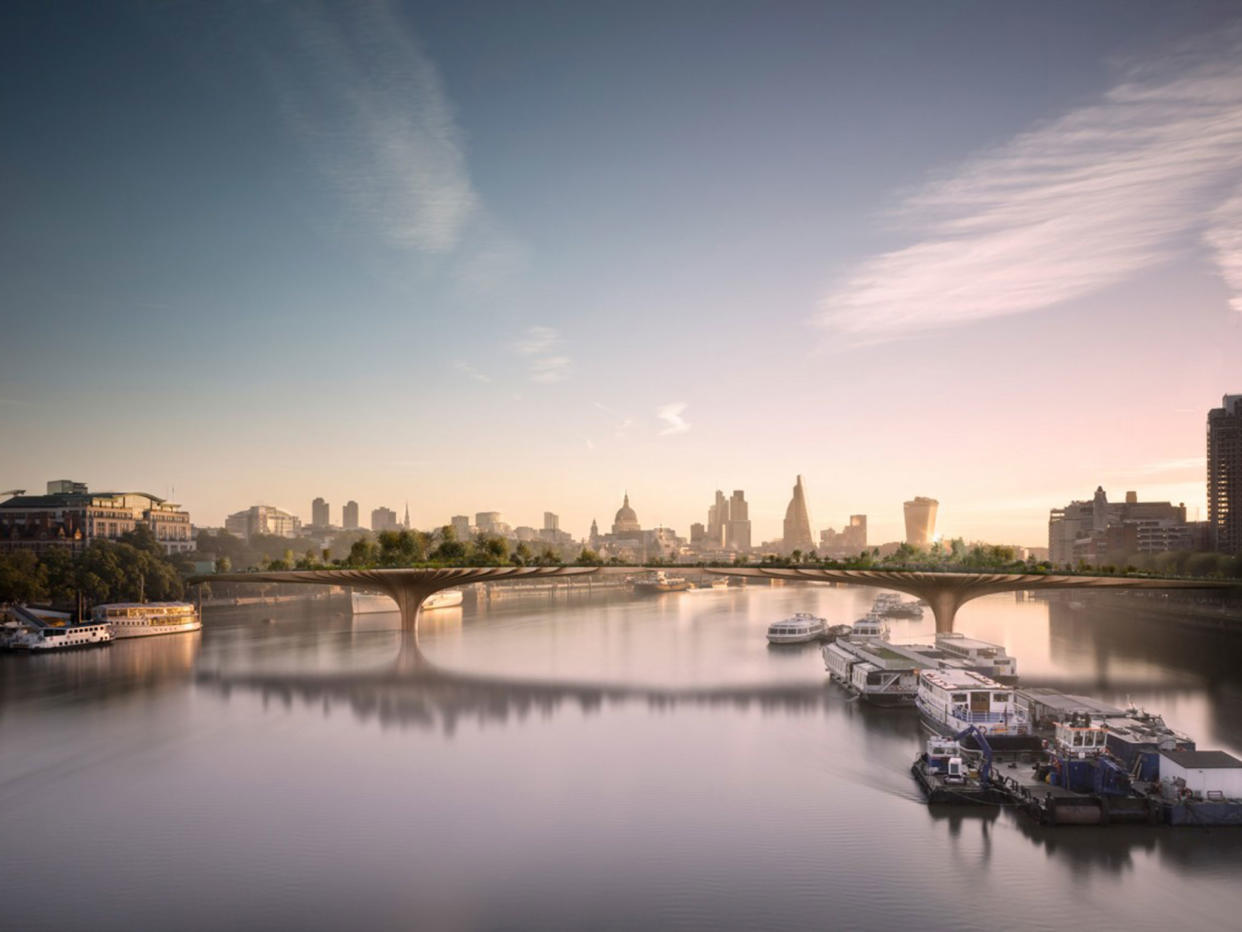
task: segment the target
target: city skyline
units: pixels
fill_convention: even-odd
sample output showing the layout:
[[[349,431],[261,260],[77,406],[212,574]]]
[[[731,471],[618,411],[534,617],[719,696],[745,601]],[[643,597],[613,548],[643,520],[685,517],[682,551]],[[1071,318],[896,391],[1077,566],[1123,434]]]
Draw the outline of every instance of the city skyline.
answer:
[[[490,15],[379,1],[327,8],[293,4],[119,4],[62,17],[36,3],[5,6],[6,68],[24,94],[0,100],[11,189],[0,282],[10,354],[0,380],[1,484],[38,488],[46,476],[79,475],[98,488],[142,488],[180,502],[207,525],[260,500],[300,514],[314,496],[410,510],[416,527],[488,506],[532,524],[550,507],[578,534],[628,487],[652,522],[684,529],[701,518],[703,489],[747,488],[756,543],[779,535],[789,475],[805,474],[811,515],[869,514],[872,540],[902,539],[901,501],[922,489],[941,501],[941,534],[1036,545],[1046,537],[1047,509],[1104,485],[1205,512],[1203,411],[1234,385],[1241,348],[1242,18],[1227,5],[1099,2],[1048,14],[1041,4],[853,9],[683,4],[662,13],[676,44],[638,27],[629,5],[492,7]],[[83,87],[107,87],[99,107],[82,111]]]

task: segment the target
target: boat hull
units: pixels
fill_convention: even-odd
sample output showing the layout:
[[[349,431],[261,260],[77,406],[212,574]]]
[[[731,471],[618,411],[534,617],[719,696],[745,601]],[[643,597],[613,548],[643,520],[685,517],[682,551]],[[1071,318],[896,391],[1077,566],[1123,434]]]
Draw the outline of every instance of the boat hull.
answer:
[[[168,625],[122,626],[113,623],[113,635],[115,639],[123,639],[171,634],[186,633],[201,630],[202,626],[201,620]]]

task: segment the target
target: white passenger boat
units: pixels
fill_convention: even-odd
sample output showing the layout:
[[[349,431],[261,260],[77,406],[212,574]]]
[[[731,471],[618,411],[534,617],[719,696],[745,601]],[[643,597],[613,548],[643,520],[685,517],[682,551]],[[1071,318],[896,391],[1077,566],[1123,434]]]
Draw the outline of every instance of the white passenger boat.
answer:
[[[109,603],[96,605],[91,615],[93,622],[99,624],[110,624],[117,639],[189,632],[200,630],[202,625],[199,615],[191,602],[165,602]]]
[[[1027,713],[1016,704],[1013,689],[973,670],[961,669],[920,670],[915,702],[925,723],[934,733],[956,735],[972,725],[991,740],[995,736],[1026,736],[1032,733]]]
[[[351,605],[353,614],[388,613],[400,611],[396,603],[390,596],[379,593],[361,591],[351,589]],[[463,591],[459,589],[444,589],[432,594],[422,603],[421,610],[425,611],[460,606],[463,600]]]
[[[27,624],[8,639],[8,649],[41,652],[109,644],[113,639],[112,627],[105,623],[72,624],[68,623],[47,622],[43,624]]]
[[[880,616],[869,614],[855,622],[847,639],[853,641],[860,641],[877,640],[888,641],[890,637],[890,629]]]
[[[825,619],[806,612],[798,612],[788,618],[770,625],[767,632],[767,638],[770,644],[794,644],[807,643],[823,637],[827,631],[827,623]]]

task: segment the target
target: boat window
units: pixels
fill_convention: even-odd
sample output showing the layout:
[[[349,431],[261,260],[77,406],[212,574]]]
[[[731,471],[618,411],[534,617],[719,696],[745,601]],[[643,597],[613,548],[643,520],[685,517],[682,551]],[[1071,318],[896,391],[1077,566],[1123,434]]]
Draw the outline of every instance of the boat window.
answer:
[[[1007,703],[1010,699],[1009,694],[1005,693],[995,693],[994,696],[994,702],[999,703]]]
[[[1081,732],[1075,730],[1072,741],[1073,746],[1082,746],[1083,740],[1082,742],[1083,737]]]
[[[967,700],[967,693],[954,693],[952,696],[952,701],[956,703],[965,703]]]

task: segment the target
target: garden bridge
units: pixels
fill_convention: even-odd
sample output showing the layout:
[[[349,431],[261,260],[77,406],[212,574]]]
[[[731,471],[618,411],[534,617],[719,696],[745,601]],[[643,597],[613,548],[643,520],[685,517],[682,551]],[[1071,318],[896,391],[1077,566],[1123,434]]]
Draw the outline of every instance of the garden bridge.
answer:
[[[703,567],[703,572],[732,577],[859,585],[899,591],[925,600],[934,614],[937,633],[953,631],[956,612],[964,603],[988,594],[1013,591],[1119,589],[1217,589],[1241,586],[1242,581],[1174,578],[1010,573],[920,571],[889,569],[837,569],[790,567]],[[214,582],[334,585],[381,592],[393,598],[402,616],[404,626],[416,630],[423,602],[437,591],[477,582],[494,583],[536,578],[611,575],[670,567],[533,566],[357,569],[341,568],[216,574],[191,577],[190,583]]]

